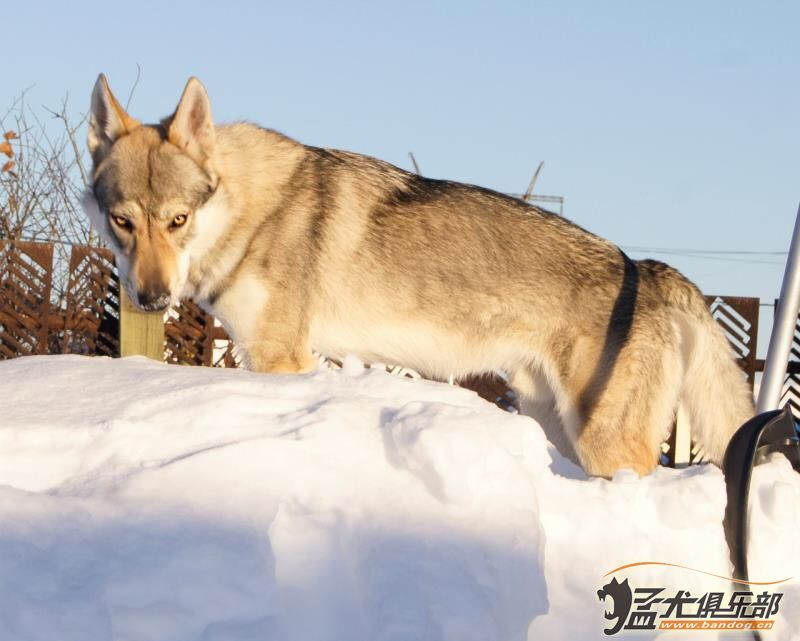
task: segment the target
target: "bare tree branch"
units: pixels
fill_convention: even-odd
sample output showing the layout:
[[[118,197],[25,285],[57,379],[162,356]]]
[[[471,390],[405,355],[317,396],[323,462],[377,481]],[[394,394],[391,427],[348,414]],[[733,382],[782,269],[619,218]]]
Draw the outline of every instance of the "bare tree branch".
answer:
[[[26,91],[13,100],[11,105],[0,118],[0,224],[0,240],[33,240],[53,243],[55,252],[53,288],[53,304],[61,305],[63,301],[71,245],[95,242],[88,221],[81,204],[81,197],[89,181],[78,139],[78,133],[86,118],[74,124],[69,115],[68,101],[66,96],[58,110],[43,109],[63,125],[56,128],[40,119],[37,113],[28,106]]]
[[[128,98],[126,102],[125,109],[127,111],[136,89],[140,80],[141,74],[141,66],[137,61],[136,65],[137,69],[137,74],[134,83],[131,88]]]

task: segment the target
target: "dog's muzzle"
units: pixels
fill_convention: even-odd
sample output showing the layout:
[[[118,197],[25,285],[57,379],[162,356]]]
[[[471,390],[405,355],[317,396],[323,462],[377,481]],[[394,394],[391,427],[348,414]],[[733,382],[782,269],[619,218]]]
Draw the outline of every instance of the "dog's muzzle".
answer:
[[[153,294],[145,292],[138,292],[138,306],[142,309],[149,312],[164,311],[169,307],[172,298],[167,294]]]

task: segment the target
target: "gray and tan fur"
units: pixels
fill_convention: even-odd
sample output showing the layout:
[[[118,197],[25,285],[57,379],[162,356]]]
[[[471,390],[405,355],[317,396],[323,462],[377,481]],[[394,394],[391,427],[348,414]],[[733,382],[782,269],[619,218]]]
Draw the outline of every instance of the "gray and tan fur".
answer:
[[[315,367],[312,349],[338,359],[351,352],[365,361],[400,364],[441,379],[497,370],[507,372],[531,413],[555,410],[582,466],[590,474],[608,476],[623,467],[645,474],[653,469],[680,402],[688,408],[696,434],[712,460],[719,462],[732,432],[753,413],[752,400],[741,373],[696,287],[677,271],[657,261],[632,261],[612,244],[559,217],[485,188],[417,176],[381,161],[354,153],[306,146],[273,131],[248,124],[214,126],[207,93],[199,81],[191,78],[174,114],[156,126],[143,125],[124,112],[101,75],[93,91],[88,145],[94,162],[93,187],[85,200],[93,221],[115,250],[124,284],[132,299],[144,309],[161,310],[181,298],[192,297],[221,319],[254,371],[307,372]]]

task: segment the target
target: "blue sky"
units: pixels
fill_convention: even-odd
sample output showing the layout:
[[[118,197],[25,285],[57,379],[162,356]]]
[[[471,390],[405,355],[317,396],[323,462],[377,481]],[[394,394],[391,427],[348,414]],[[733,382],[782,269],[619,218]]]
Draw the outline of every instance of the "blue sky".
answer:
[[[172,111],[188,76],[197,74],[208,88],[217,121],[249,119],[311,144],[355,150],[410,168],[408,152],[413,150],[425,175],[471,182],[504,191],[523,192],[539,160],[546,161],[536,192],[565,196],[565,216],[624,247],[769,251],[786,251],[800,195],[800,82],[800,3],[727,1],[483,2],[140,2],[125,5],[106,2],[30,2],[4,8],[4,62],[0,77],[0,108],[27,86],[31,104],[57,105],[66,92],[75,115],[85,111],[97,72],[105,72],[119,98],[126,99],[141,64],[142,76],[131,103],[132,115],[151,122]],[[773,298],[779,292],[784,257],[767,255],[694,258],[681,255],[630,251],[632,257],[654,256],[678,267],[707,292]]]

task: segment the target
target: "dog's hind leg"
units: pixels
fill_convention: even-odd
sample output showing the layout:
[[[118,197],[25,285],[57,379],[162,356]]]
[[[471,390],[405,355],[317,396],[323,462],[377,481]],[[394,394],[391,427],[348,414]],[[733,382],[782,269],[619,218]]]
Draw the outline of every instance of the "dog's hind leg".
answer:
[[[594,386],[580,391],[578,409],[583,420],[575,439],[574,445],[582,466],[588,474],[609,477],[620,469],[629,468],[641,475],[650,473],[658,463],[661,444],[667,435],[674,419],[680,393],[682,377],[682,364],[675,334],[669,332],[657,334],[651,331],[641,333],[622,348],[616,361],[602,377],[589,383]]]

